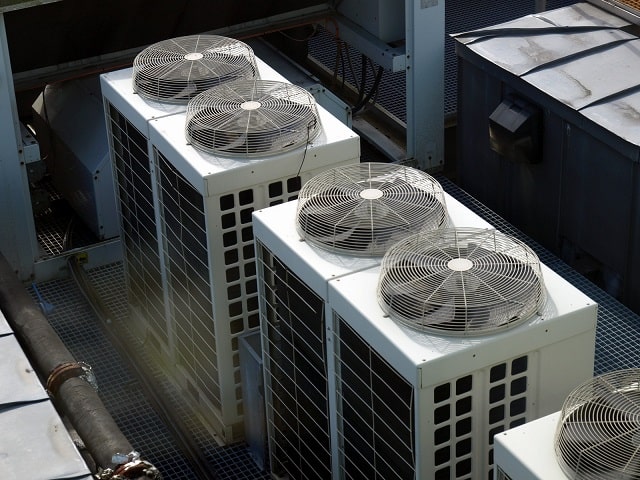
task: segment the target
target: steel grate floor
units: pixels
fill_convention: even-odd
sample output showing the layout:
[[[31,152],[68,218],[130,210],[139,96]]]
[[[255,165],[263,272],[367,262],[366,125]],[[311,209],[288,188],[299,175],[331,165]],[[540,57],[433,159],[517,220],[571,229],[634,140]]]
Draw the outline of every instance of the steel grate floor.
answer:
[[[119,337],[126,329],[127,313],[126,296],[122,263],[117,263],[90,270],[88,275],[103,304],[109,309],[111,322],[105,329],[96,313],[72,279],[62,279],[38,284],[37,288],[43,299],[54,306],[54,310],[48,316],[50,322],[75,358],[92,366],[96,375],[102,400],[124,434],[138,451],[161,471],[165,479],[186,479],[212,478],[224,480],[260,479],[269,477],[255,466],[244,443],[221,447],[195,422],[187,418],[181,410],[178,393],[163,381],[149,361],[146,367],[152,376],[151,380],[167,401],[167,405],[180,420],[188,433],[192,447],[197,453],[183,451],[175,438],[175,432],[168,428],[168,420],[158,412],[153,401],[146,396],[143,386],[126,358],[115,344],[110,341],[109,330],[118,330]],[[196,462],[201,470],[193,467]]]
[[[221,447],[194,422],[183,416],[177,394],[154,373],[152,365],[147,365],[159,390],[169,399],[168,404],[182,420],[196,450],[196,454],[183,451],[175,439],[175,434],[167,425],[167,421],[154,407],[154,403],[145,396],[143,387],[118,347],[109,340],[108,330],[126,330],[127,312],[124,287],[122,264],[117,263],[90,270],[88,275],[96,291],[111,313],[111,322],[106,329],[101,327],[100,320],[72,279],[64,279],[41,283],[37,287],[42,297],[55,307],[48,317],[51,323],[77,360],[86,362],[92,366],[96,374],[102,399],[123,432],[138,451],[160,469],[166,479],[186,479],[209,478],[236,480],[270,478],[255,466],[244,443]],[[640,367],[640,358],[637,354],[637,346],[640,341],[640,318],[546,250],[460,189],[445,177],[437,177],[446,191],[503,232],[521,239],[534,249],[542,261],[599,303],[599,315],[597,331],[594,374],[599,374],[623,368]],[[199,462],[199,470],[193,467],[195,461]],[[203,474],[203,466],[209,472]]]

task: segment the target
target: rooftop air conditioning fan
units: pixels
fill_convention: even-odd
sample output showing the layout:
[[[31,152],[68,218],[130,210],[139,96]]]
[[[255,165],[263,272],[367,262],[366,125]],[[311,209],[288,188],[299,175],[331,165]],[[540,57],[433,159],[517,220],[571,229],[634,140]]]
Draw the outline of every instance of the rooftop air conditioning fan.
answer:
[[[161,255],[156,184],[154,180],[157,172],[151,157],[149,122],[154,119],[185,113],[189,95],[177,95],[175,91],[192,91],[244,77],[262,77],[283,80],[273,69],[255,57],[250,47],[237,40],[220,36],[196,35],[163,41],[146,48],[135,58],[134,67],[102,74],[100,78],[107,128],[110,156],[114,174],[121,237],[124,249],[124,266],[130,309],[130,325],[134,334],[144,339],[152,356],[167,357],[170,348],[166,319],[166,301],[163,290],[163,259]],[[165,85],[179,71],[188,71],[188,79],[183,75],[182,83],[173,91]]]
[[[593,375],[597,304],[538,261],[530,248],[493,230],[466,227],[423,233],[401,240],[389,249],[380,266],[329,281],[330,322],[327,332],[330,348],[327,357],[333,361],[329,395],[336,400],[335,438],[336,462],[334,474],[341,478],[492,479],[494,434],[557,410],[572,387]],[[493,292],[502,289],[504,297],[513,293],[516,299],[503,304]],[[408,302],[408,310],[402,307],[413,293],[419,297]]]
[[[184,394],[183,403],[205,420],[206,425],[225,443],[237,440],[244,435],[238,343],[239,336],[258,329],[259,317],[252,211],[295,199],[301,186],[310,178],[329,168],[359,162],[359,137],[315,102],[309,93],[283,80],[242,80],[214,87],[194,97],[184,113],[150,121],[150,139],[156,171],[156,196],[154,200],[158,213],[165,296],[167,300],[167,325],[164,330],[171,346],[165,372]]]
[[[640,369],[630,368],[601,374],[588,380],[574,389],[566,398],[560,411],[497,435],[495,439],[496,461],[496,480],[586,480],[633,479],[640,478],[640,465],[638,461],[638,419],[640,415]]]
[[[537,312],[544,299],[544,288],[537,255],[526,245],[514,238],[493,230],[455,228],[415,235],[401,241],[388,251],[383,262],[378,298],[383,310],[397,321],[423,332],[453,335],[477,335],[494,333],[528,319]]]
[[[254,78],[258,76],[258,70],[252,49],[245,43],[228,37],[213,35],[192,35],[163,40],[147,47],[136,56],[133,62],[133,88],[135,92],[150,100],[167,103],[185,104],[197,95],[215,86],[239,79]]]
[[[186,137],[195,148],[217,155],[245,158],[278,154],[299,148],[314,139],[320,129],[316,104],[313,96],[303,88],[290,83],[256,79],[240,81],[208,90],[194,98],[188,105],[186,131]]]
[[[329,395],[329,386],[332,355],[327,353],[327,318],[328,282],[379,264],[385,251],[381,242],[372,245],[371,238],[384,239],[377,232],[381,222],[365,223],[359,216],[337,215],[344,204],[358,204],[363,212],[367,203],[370,211],[400,214],[403,208],[405,223],[395,222],[405,234],[452,224],[485,227],[490,226],[453,198],[445,194],[438,182],[426,173],[400,165],[365,163],[331,169],[314,177],[302,187],[298,200],[254,212],[254,229],[258,262],[258,280],[265,379],[266,416],[272,474],[294,478],[330,478],[334,456],[330,427],[336,404]],[[362,247],[356,248],[356,236],[348,243],[350,251],[343,244],[339,250],[317,242],[326,235],[316,235],[311,242],[312,223],[318,220],[323,228],[330,223],[325,215],[333,215],[335,223],[357,221]],[[364,198],[357,192],[370,190],[373,185],[385,194]],[[331,195],[330,178],[339,178],[334,191],[342,190],[340,195]],[[389,242],[393,239],[385,233],[384,240]],[[379,254],[373,257],[373,245]],[[364,233],[366,226],[370,228],[369,234]]]
[[[563,406],[555,437],[555,448],[559,463],[569,478],[584,480],[640,479],[640,369],[629,369],[609,373],[598,376],[578,387],[568,396]]]
[[[356,256],[382,256],[390,245],[397,239],[423,229],[431,230],[445,226],[447,221],[446,206],[442,188],[432,177],[412,168],[382,163],[368,163],[333,169],[319,175],[306,185],[300,193],[296,221],[298,231],[303,239],[313,245],[340,254]]]

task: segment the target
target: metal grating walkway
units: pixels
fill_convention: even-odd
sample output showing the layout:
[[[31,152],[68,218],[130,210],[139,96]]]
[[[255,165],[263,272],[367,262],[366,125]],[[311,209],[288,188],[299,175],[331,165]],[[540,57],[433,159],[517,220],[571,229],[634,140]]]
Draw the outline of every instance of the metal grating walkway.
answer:
[[[73,281],[66,279],[39,284],[38,289],[43,298],[56,308],[49,316],[49,320],[77,360],[87,362],[94,368],[103,401],[122,430],[134,446],[163,473],[166,479],[186,479],[209,478],[236,480],[270,478],[267,474],[258,470],[243,443],[222,447],[218,445],[194,423],[182,417],[192,438],[198,459],[194,459],[194,454],[182,451],[163,417],[154,408],[154,404],[143,395],[144,388],[116,346],[111,343],[97,316]],[[521,239],[534,249],[542,261],[599,303],[599,320],[596,339],[595,374],[631,367],[640,367],[640,358],[637,354],[637,346],[640,341],[640,317],[625,307],[459,188],[445,177],[437,178],[448,193],[503,232]],[[112,322],[108,329],[126,329],[127,318],[122,266],[118,263],[90,270],[89,276],[99,296],[112,313]],[[156,382],[178,416],[182,415],[177,397],[171,386],[164,385],[159,376],[151,380]],[[195,460],[199,461],[200,471],[192,467]],[[203,473],[203,465],[208,472]]]
[[[122,263],[117,263],[94,269],[88,272],[90,280],[103,303],[109,309],[111,322],[105,329],[96,313],[72,279],[64,279],[41,283],[37,287],[42,298],[54,306],[53,312],[48,315],[49,321],[77,360],[85,362],[92,366],[95,372],[102,400],[122,431],[136,449],[160,470],[165,479],[186,479],[213,478],[223,480],[236,480],[269,478],[257,468],[249,456],[246,446],[242,443],[221,447],[194,422],[184,416],[175,390],[164,382],[149,361],[145,368],[152,376],[151,381],[165,398],[174,416],[179,418],[190,435],[191,451],[184,451],[176,440],[176,432],[169,428],[170,421],[159,412],[152,399],[145,395],[145,389],[136,372],[132,370],[129,361],[110,339],[109,330],[127,331],[127,308]],[[135,348],[135,344],[126,346]]]

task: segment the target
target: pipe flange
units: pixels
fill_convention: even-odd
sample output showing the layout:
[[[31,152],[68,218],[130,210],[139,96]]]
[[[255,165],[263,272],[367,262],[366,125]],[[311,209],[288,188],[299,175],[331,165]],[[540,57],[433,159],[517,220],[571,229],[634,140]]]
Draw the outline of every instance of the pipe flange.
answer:
[[[117,463],[117,467],[104,469],[99,472],[97,476],[98,480],[122,480],[139,479],[162,480],[162,476],[158,469],[149,462],[140,458],[140,453],[133,451],[128,454],[117,453],[113,455],[113,463]]]
[[[47,378],[46,389],[52,397],[55,397],[61,385],[66,381],[71,378],[77,377],[81,378],[91,385],[96,391],[98,390],[96,378],[91,366],[83,362],[67,362],[59,365],[52,370]]]

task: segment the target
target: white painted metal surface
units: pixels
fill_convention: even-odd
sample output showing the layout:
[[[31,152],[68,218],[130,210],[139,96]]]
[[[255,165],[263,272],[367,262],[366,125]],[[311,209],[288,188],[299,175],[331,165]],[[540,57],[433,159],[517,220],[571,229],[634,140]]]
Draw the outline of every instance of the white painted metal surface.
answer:
[[[551,414],[498,434],[494,437],[495,447],[495,480],[569,480],[559,465],[554,448],[554,437],[560,416],[560,412],[555,412]]]

